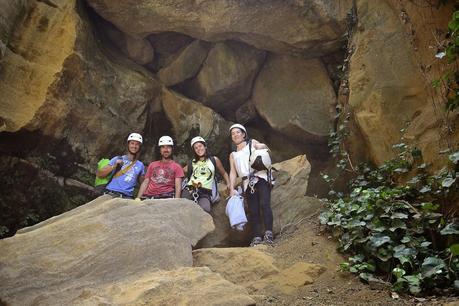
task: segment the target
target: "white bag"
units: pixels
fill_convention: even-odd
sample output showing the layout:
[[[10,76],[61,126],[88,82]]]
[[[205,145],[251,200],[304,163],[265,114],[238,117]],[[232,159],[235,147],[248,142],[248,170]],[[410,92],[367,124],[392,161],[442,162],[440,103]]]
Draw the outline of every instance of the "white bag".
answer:
[[[240,195],[235,195],[230,198],[227,203],[226,208],[226,215],[228,216],[230,224],[231,227],[239,231],[243,231],[245,226],[247,222],[247,218],[245,213],[243,199]]]

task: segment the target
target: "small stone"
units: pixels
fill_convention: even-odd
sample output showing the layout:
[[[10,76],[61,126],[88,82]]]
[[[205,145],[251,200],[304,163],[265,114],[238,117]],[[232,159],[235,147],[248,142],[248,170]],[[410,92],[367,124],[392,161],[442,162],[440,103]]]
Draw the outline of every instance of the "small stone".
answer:
[[[395,292],[391,292],[391,297],[394,299],[399,299],[399,295]]]

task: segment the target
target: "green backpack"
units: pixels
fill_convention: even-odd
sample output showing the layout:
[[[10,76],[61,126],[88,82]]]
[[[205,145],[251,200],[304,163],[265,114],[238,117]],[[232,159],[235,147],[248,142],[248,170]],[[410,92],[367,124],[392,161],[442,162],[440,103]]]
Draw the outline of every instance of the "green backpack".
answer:
[[[94,186],[98,188],[98,189],[103,188],[111,181],[113,174],[113,172],[103,178],[100,178],[96,176]],[[104,158],[100,160],[97,165],[97,170],[99,170],[108,165],[110,161],[109,159]]]

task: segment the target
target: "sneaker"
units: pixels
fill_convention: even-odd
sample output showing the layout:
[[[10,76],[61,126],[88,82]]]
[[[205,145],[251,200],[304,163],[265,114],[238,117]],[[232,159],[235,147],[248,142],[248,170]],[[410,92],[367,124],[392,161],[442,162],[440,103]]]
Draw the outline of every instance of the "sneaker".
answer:
[[[260,237],[254,237],[251,242],[250,245],[250,247],[253,247],[257,245],[262,243],[262,238]]]
[[[263,238],[264,243],[269,244],[267,245],[272,245],[273,243],[273,233],[270,231],[266,231]]]

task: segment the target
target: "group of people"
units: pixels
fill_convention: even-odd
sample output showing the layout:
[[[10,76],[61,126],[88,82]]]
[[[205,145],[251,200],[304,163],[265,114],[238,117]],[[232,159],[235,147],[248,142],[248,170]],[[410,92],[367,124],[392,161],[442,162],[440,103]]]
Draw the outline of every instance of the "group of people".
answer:
[[[131,133],[127,139],[127,151],[126,155],[113,157],[108,164],[97,171],[96,176],[100,178],[112,177],[106,186],[104,193],[116,197],[135,199],[139,201],[143,199],[186,198],[193,200],[204,210],[209,213],[211,212],[212,185],[215,180],[215,176],[217,169],[223,178],[228,188],[229,196],[239,195],[235,188],[237,176],[242,178],[244,196],[247,201],[249,210],[249,222],[251,226],[253,238],[250,246],[254,246],[263,242],[269,244],[273,244],[273,216],[271,208],[271,174],[267,171],[255,171],[250,164],[250,157],[253,150],[268,149],[266,145],[248,137],[247,129],[242,124],[233,124],[229,130],[231,139],[236,147],[236,151],[232,152],[229,157],[230,170],[229,175],[224,168],[221,161],[218,157],[210,155],[205,139],[199,136],[195,137],[191,140],[191,146],[194,158],[183,168],[173,160],[174,141],[170,136],[161,136],[158,142],[160,156],[159,160],[151,162],[146,170],[144,164],[138,160],[143,139],[139,133]],[[138,182],[140,186],[137,194],[134,198],[134,190]],[[182,179],[187,181],[182,188]],[[264,231],[262,235],[262,225],[264,225]]]

